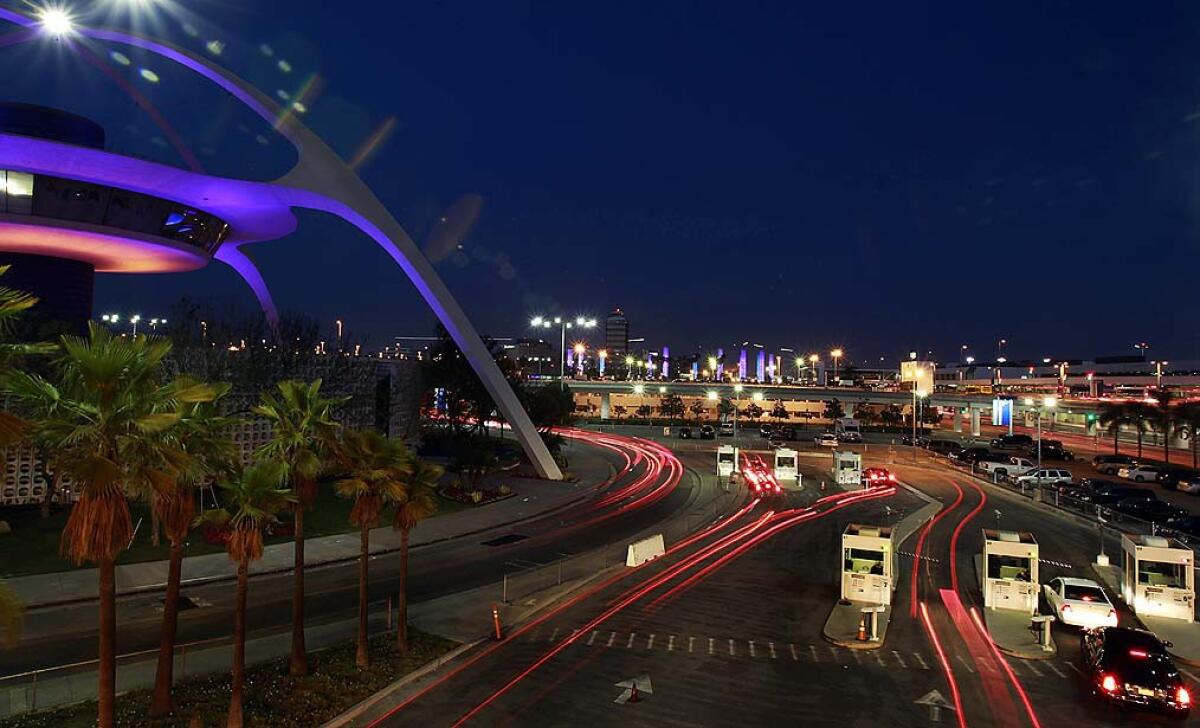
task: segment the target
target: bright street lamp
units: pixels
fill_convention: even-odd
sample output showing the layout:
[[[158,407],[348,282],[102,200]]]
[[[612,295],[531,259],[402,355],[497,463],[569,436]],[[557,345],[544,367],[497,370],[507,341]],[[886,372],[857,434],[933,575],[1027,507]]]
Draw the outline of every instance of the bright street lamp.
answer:
[[[718,397],[718,392],[711,390],[709,390],[706,395],[707,400],[712,401],[717,401]]]
[[[755,402],[761,402],[764,400],[764,396],[761,391],[757,391],[752,394],[752,400]]]
[[[74,27],[73,19],[64,9],[56,7],[46,7],[38,13],[38,18],[44,30],[52,36],[61,37],[71,33]]]
[[[1047,396],[1042,399],[1040,404],[1035,405],[1035,399],[1026,397],[1023,401],[1026,407],[1033,407],[1037,415],[1037,466],[1040,471],[1042,465],[1042,429],[1041,424],[1043,409],[1054,409],[1057,405],[1057,398],[1053,396]]]
[[[843,352],[841,348],[835,348],[830,353],[834,363],[834,386],[836,386],[838,381],[838,366],[840,358],[843,356]],[[826,387],[829,384],[827,378]]]
[[[644,394],[645,388],[643,384],[635,384],[633,388],[634,393],[639,395]]]
[[[534,316],[530,322],[532,327],[551,328],[552,324],[560,327],[560,389],[565,389],[565,363],[567,351],[565,341],[565,331],[573,326],[571,321],[564,322],[561,317],[554,317],[551,321],[548,317]],[[596,324],[596,320],[579,317],[575,321],[584,328],[593,328]]]

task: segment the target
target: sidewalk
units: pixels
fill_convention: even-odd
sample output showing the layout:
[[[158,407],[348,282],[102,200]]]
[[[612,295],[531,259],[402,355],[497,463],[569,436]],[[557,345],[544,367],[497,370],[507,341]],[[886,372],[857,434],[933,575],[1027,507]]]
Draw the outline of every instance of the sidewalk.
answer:
[[[522,522],[569,506],[590,496],[612,474],[611,466],[601,453],[579,445],[568,445],[573,470],[580,477],[577,483],[545,481],[499,475],[489,478],[488,487],[510,486],[514,495],[501,501],[432,518],[416,527],[410,536],[410,548],[416,550],[429,545]],[[7,581],[8,586],[28,609],[96,599],[97,569],[77,570],[12,578]],[[118,596],[164,588],[169,563],[164,560],[118,565],[115,578]],[[304,564],[311,566],[357,559],[359,551],[359,539],[356,532],[306,539]],[[183,585],[236,578],[236,567],[223,552],[185,558],[182,573]],[[250,566],[251,575],[285,572],[293,569],[293,544],[288,542],[266,546],[262,559]],[[399,549],[400,535],[388,525],[371,530],[370,549],[372,554],[388,553]]]

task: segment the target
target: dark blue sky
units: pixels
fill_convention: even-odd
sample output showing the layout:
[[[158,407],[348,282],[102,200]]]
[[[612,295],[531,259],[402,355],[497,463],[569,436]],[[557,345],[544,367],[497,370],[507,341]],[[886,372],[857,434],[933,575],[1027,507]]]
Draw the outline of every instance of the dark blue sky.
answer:
[[[349,157],[390,116],[397,125],[361,169],[416,240],[449,253],[438,267],[483,332],[517,334],[534,313],[600,314],[619,304],[630,316],[634,334],[678,351],[746,340],[804,348],[844,345],[853,358],[888,356],[919,347],[953,359],[961,342],[986,355],[1004,335],[1014,356],[1126,354],[1142,339],[1165,357],[1200,357],[1195,284],[1200,184],[1200,8],[1190,3],[1129,3],[857,4],[779,2],[545,3],[474,2],[332,3],[322,0],[258,0],[241,3],[193,3],[195,40],[169,19],[159,32],[195,48],[214,38],[227,43],[221,60],[264,87],[294,91],[315,71],[321,92],[308,97],[311,123]],[[300,234],[253,248],[282,306],[345,321],[374,340],[428,332],[433,320],[391,260],[348,227],[305,214]],[[148,90],[217,172],[264,176],[284,170],[288,158],[277,141],[256,145],[257,122],[183,74],[158,68],[163,81]],[[60,57],[56,84],[28,83],[16,97],[66,106],[117,126],[112,146],[174,162],[147,122],[130,124],[118,90],[99,81],[64,94],[79,72]],[[253,300],[233,275],[215,266],[201,273],[133,279],[106,276],[97,287],[100,308],[162,310],[182,293],[250,306]],[[458,251],[435,225],[443,215],[465,232]],[[46,57],[27,50],[0,54],[0,66]],[[281,75],[274,62],[283,56],[295,70]]]

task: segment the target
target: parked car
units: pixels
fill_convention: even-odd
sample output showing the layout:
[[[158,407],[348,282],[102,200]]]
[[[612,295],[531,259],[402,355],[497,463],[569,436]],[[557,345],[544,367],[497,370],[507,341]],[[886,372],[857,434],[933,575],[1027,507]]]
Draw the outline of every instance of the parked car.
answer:
[[[732,437],[734,434],[734,424],[731,422],[723,422],[719,424],[718,434],[723,437]]]
[[[715,439],[716,435],[715,429],[710,425],[702,425],[699,432],[700,436],[700,439],[706,439],[708,440]]]
[[[1188,717],[1192,699],[1177,669],[1167,653],[1168,644],[1162,642],[1151,632],[1120,627],[1102,627],[1086,631],[1081,638],[1081,653],[1082,671],[1093,696],[1110,704],[1153,709],[1166,712],[1179,719]]]
[[[795,428],[789,426],[777,427],[773,428],[772,437],[783,440],[796,440],[797,436]]]
[[[1193,495],[1200,495],[1200,476],[1179,480],[1175,486],[1177,490]]]
[[[1004,435],[1000,437],[991,439],[990,447],[1001,449],[1025,449],[1034,443],[1033,438],[1026,434],[1014,434],[1012,435]]]
[[[980,469],[990,475],[1000,477],[1012,477],[1023,474],[1029,471],[1036,469],[1036,464],[1028,459],[1019,457],[1010,457],[1005,461],[1001,462],[989,461],[982,461],[978,463]]]
[[[844,431],[836,434],[836,436],[839,442],[846,443],[862,443],[863,441],[861,434],[855,431]]]
[[[1136,464],[1136,460],[1130,456],[1122,455],[1098,455],[1092,458],[1092,462],[1099,472],[1103,474],[1115,475],[1120,468]]]
[[[814,439],[814,443],[818,446],[833,447],[837,447],[839,443],[837,436],[833,433],[827,433],[818,434]]]
[[[1177,517],[1168,519],[1164,525],[1166,532],[1177,537],[1181,537],[1190,542],[1200,540],[1200,516],[1190,515]]]
[[[1113,507],[1124,501],[1132,502],[1137,500],[1156,499],[1157,497],[1152,491],[1126,486],[1119,486],[1106,489],[1102,492],[1094,493],[1089,496],[1081,495],[1080,499],[1098,506]]]
[[[1043,461],[1074,461],[1074,454],[1058,445],[1051,445],[1047,441],[1043,441],[1041,449],[1041,457]],[[1028,451],[1029,457],[1037,459],[1038,455],[1038,450],[1036,442]]]
[[[1120,468],[1117,472],[1118,478],[1140,482],[1154,481],[1162,470],[1156,466],[1146,465],[1134,465]]]
[[[762,424],[759,428],[759,435],[762,437],[767,438],[771,436],[773,428],[771,424]]]
[[[1043,593],[1050,608],[1055,616],[1062,624],[1089,629],[1108,626],[1115,627],[1119,624],[1116,610],[1104,590],[1097,582],[1087,579],[1058,577],[1043,586]]]
[[[932,439],[927,443],[926,448],[932,452],[942,455],[949,455],[963,448],[958,442],[950,440]]]
[[[1133,516],[1149,507],[1149,503],[1158,501],[1157,495],[1150,491],[1144,490],[1140,490],[1135,494],[1131,495],[1116,501],[1111,504],[1112,511],[1116,514]]]
[[[1156,477],[1156,481],[1163,487],[1169,489],[1177,489],[1180,482],[1184,480],[1191,481],[1200,477],[1200,471],[1190,468],[1179,466],[1164,466]]]
[[[678,437],[681,439],[693,439],[693,432],[691,427],[687,426],[683,426],[678,429]]]
[[[1189,515],[1188,510],[1157,499],[1132,499],[1128,505],[1122,506],[1124,502],[1118,503],[1116,510],[1123,514],[1145,521],[1157,524],[1164,524],[1171,520],[1185,517]]]
[[[929,442],[928,438],[921,436],[913,437],[911,434],[902,436],[901,440],[901,444],[910,446],[925,447]]]
[[[1068,486],[1072,484],[1073,478],[1072,474],[1066,470],[1050,468],[1035,469],[1013,479],[1017,486]]]
[[[950,454],[950,459],[961,465],[972,465],[980,459],[988,456],[992,453],[987,447],[977,446],[970,446],[961,449]]]

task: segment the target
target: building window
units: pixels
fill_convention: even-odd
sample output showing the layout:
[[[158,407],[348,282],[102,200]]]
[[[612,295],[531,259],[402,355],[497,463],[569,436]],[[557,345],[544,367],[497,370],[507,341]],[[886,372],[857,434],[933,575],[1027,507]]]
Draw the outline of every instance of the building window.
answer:
[[[0,211],[16,214],[23,214],[27,215],[32,213],[33,187],[33,175],[26,173],[0,170],[0,181],[3,194],[0,194]]]

